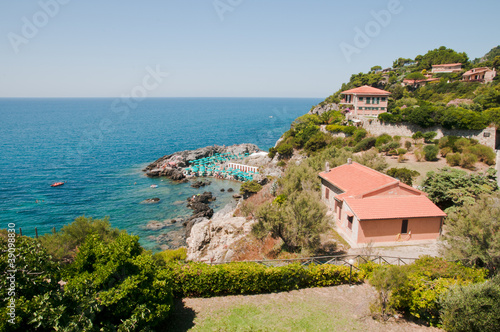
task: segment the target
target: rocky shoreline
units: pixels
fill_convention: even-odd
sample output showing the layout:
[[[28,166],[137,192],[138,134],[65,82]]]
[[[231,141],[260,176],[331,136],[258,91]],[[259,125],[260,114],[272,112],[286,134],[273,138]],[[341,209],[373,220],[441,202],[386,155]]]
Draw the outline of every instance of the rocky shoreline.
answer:
[[[166,230],[173,224],[180,223],[184,226],[184,230],[176,230],[172,229],[157,236],[150,237],[159,243],[162,250],[170,248],[165,242],[169,243],[174,247],[178,247],[185,241],[188,253],[187,259],[192,261],[219,262],[230,261],[234,253],[230,246],[249,234],[254,221],[241,217],[234,217],[235,211],[241,203],[241,196],[237,193],[233,194],[234,201],[215,213],[210,204],[216,199],[212,193],[207,191],[187,198],[187,206],[193,210],[192,216],[162,221],[153,220],[145,227],[151,230]],[[189,162],[197,159],[209,157],[217,153],[231,153],[235,155],[248,153],[249,155],[240,162],[245,165],[259,167],[259,174],[254,178],[258,183],[265,185],[270,177],[278,177],[282,175],[282,169],[276,165],[277,161],[269,158],[267,152],[261,151],[255,144],[242,144],[225,147],[215,145],[197,149],[178,152],[161,157],[143,169],[147,177],[166,177],[174,181],[189,182],[184,173],[184,168],[189,167]],[[191,186],[195,188],[201,188],[209,184],[210,180],[194,177]],[[152,199],[142,202],[146,204],[155,203],[156,199]],[[220,191],[233,192],[232,187]]]

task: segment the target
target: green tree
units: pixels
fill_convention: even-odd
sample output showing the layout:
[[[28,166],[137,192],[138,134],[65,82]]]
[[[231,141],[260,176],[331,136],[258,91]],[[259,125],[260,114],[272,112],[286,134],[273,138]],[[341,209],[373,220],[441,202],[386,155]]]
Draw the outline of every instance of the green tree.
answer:
[[[500,291],[500,277],[497,276],[491,280],[481,283],[469,285],[459,285],[452,287],[443,297],[441,301],[441,320],[444,330],[452,332],[470,331],[495,332],[500,329]]]
[[[431,144],[433,145],[426,145],[424,148],[424,155],[426,160],[429,161],[433,161],[437,159],[437,156],[439,152],[439,149],[437,145]]]
[[[322,204],[318,193],[313,191],[300,191],[288,196],[286,201],[281,204],[277,204],[267,203],[260,207],[257,213],[258,222],[253,226],[253,231],[256,236],[262,238],[270,233],[272,237],[282,239],[286,249],[291,252],[297,252],[303,250],[314,251],[318,246],[320,242],[319,235],[325,231],[327,226],[326,217],[326,207]]]
[[[172,290],[169,277],[165,271],[160,271],[155,264],[151,254],[143,251],[139,243],[139,237],[122,233],[114,240],[108,243],[101,241],[97,235],[89,235],[85,242],[80,248],[75,260],[71,265],[67,277],[67,283],[65,287],[65,296],[69,297],[74,303],[71,313],[68,328],[74,330],[151,330],[165,323],[173,303]]]
[[[445,257],[451,260],[461,260],[473,265],[485,266],[491,270],[500,268],[500,193],[496,192],[492,194],[481,194],[476,201],[467,202],[461,207],[450,213],[446,220],[446,233],[443,238],[443,245]]]
[[[59,261],[68,262],[72,261],[76,252],[76,248],[83,244],[86,238],[90,234],[97,234],[102,241],[108,242],[116,238],[120,232],[117,228],[112,228],[109,221],[109,218],[101,219],[94,219],[91,217],[79,216],[70,224],[66,225],[59,231],[53,234],[46,234],[40,237],[40,241],[43,246],[54,259]]]
[[[412,186],[413,182],[414,179],[420,175],[420,173],[416,171],[405,168],[392,168],[387,171],[387,175],[393,177],[410,186]]]
[[[446,209],[455,206],[460,206],[465,203],[469,203],[473,204],[478,196],[483,193],[492,193],[498,189],[494,170],[489,171],[485,174],[469,174],[462,170],[445,167],[437,172],[428,172],[427,176],[422,185],[429,198],[442,209]]]
[[[252,181],[248,181],[242,184],[240,188],[240,194],[244,197],[246,198],[258,192],[262,189],[262,187],[257,181],[253,180]]]

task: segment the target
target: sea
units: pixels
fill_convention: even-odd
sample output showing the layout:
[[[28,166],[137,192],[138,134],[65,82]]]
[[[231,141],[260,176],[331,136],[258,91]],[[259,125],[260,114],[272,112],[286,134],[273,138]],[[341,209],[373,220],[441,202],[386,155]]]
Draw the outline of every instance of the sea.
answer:
[[[139,236],[141,244],[148,250],[159,251],[159,244],[155,239],[159,234],[183,228],[179,223],[158,231],[144,228],[151,219],[160,221],[191,215],[191,210],[186,207],[186,198],[204,191],[211,191],[218,199],[211,205],[216,211],[232,201],[231,193],[227,193],[228,187],[238,191],[241,184],[235,181],[211,179],[212,185],[199,189],[192,188],[189,183],[182,184],[160,178],[147,178],[142,170],[148,164],[165,155],[180,151],[214,145],[227,145],[252,143],[267,151],[290,126],[297,117],[306,113],[321,100],[313,98],[148,98],[141,100],[124,100],[116,98],[1,98],[0,106],[0,228],[7,228],[9,224],[21,229],[23,235],[35,236],[35,227],[39,235],[60,229],[82,215],[99,219],[108,217],[112,226]],[[158,204],[139,204],[143,200],[155,197],[162,199]],[[50,187],[51,183],[65,181],[62,187]],[[159,187],[150,188],[154,183]]]

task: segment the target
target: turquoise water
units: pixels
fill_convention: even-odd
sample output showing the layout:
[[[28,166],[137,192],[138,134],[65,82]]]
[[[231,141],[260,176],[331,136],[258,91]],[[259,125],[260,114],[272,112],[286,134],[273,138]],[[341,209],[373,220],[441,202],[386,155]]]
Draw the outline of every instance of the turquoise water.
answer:
[[[151,231],[143,228],[151,220],[163,220],[190,214],[184,203],[187,197],[203,191],[212,191],[218,199],[212,204],[215,209],[230,201],[230,195],[221,193],[219,189],[232,187],[237,191],[240,183],[213,179],[211,186],[195,190],[187,184],[179,184],[166,180],[146,178],[141,170],[149,163],[164,155],[178,151],[212,145],[253,143],[265,150],[271,147],[296,117],[306,113],[320,99],[268,98],[154,98],[135,103],[126,104],[115,99],[101,98],[97,99],[0,99],[0,228],[6,228],[8,223],[15,223],[17,228],[22,227],[23,234],[33,236],[35,226],[40,234],[48,232],[54,227],[59,229],[81,215],[99,218],[109,216],[112,225],[140,236],[142,245],[152,250],[156,244],[147,236],[155,236],[169,230]],[[139,204],[143,199],[161,197],[161,203],[153,205]],[[63,187],[51,188],[50,184],[57,181],[68,181]],[[182,225],[174,225],[169,229],[180,229]],[[159,184],[157,189],[150,188],[150,184]]]

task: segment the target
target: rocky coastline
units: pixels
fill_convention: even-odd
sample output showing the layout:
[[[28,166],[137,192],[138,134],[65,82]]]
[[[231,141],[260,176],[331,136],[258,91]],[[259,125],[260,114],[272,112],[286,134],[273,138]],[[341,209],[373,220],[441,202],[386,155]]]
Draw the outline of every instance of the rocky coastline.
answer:
[[[151,220],[146,227],[151,230],[164,230],[174,223],[182,223],[184,231],[169,231],[156,236],[150,236],[160,244],[169,241],[174,248],[185,242],[187,246],[187,259],[192,261],[215,262],[221,262],[230,261],[234,253],[230,246],[249,234],[254,221],[241,217],[234,217],[235,211],[241,203],[241,196],[237,193],[233,194],[234,201],[215,213],[210,204],[216,199],[211,192],[206,192],[188,197],[186,201],[187,207],[193,210],[192,215],[188,217],[162,221]],[[269,158],[267,152],[261,151],[255,144],[242,144],[225,147],[215,145],[193,150],[183,151],[164,156],[150,164],[143,170],[148,177],[166,177],[175,181],[185,182],[189,181],[184,172],[184,168],[188,167],[190,161],[211,156],[217,153],[250,154],[240,162],[245,165],[259,167],[259,174],[254,178],[258,183],[265,185],[270,177],[278,177],[282,175],[282,169],[276,165],[277,161]],[[195,188],[201,188],[210,183],[209,179],[202,179],[194,177],[191,186]],[[155,203],[156,199],[150,199],[141,203],[146,204]],[[164,244],[159,246],[163,249],[171,248]],[[232,192],[233,188],[228,188],[227,192]]]

